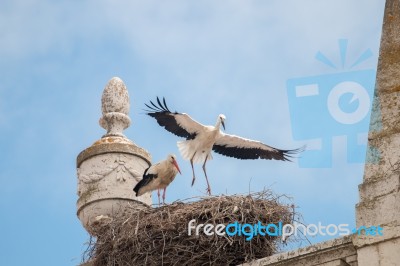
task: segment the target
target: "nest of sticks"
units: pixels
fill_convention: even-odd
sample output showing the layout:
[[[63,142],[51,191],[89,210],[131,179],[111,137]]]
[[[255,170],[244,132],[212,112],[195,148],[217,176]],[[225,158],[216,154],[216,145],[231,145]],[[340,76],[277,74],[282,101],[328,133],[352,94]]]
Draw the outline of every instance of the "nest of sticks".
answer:
[[[94,266],[157,265],[235,265],[276,254],[282,245],[281,237],[265,235],[266,236],[256,235],[249,242],[244,235],[239,236],[217,235],[208,236],[201,229],[199,235],[195,235],[195,229],[188,235],[188,222],[195,219],[194,226],[201,224],[222,224],[226,225],[237,222],[241,224],[255,224],[259,221],[264,225],[274,223],[291,223],[294,217],[294,206],[280,203],[282,196],[278,197],[268,190],[247,195],[217,196],[201,198],[197,201],[189,202],[176,202],[156,208],[149,208],[138,211],[134,208],[128,209],[118,217],[102,219],[92,227],[97,239],[91,239],[83,260],[92,262]]]

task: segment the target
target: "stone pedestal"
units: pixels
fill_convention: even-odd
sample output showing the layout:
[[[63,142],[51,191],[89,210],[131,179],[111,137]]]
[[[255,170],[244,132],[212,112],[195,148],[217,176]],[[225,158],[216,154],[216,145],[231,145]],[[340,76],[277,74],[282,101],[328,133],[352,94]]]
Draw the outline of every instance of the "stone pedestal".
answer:
[[[77,160],[78,190],[77,213],[78,217],[87,231],[92,234],[91,227],[93,222],[102,218],[113,217],[123,212],[128,206],[140,209],[152,204],[150,192],[136,198],[132,188],[141,180],[144,170],[150,166],[151,158],[149,153],[132,142],[123,135],[122,131],[129,126],[131,121],[128,115],[130,106],[128,92],[122,80],[118,78],[114,78],[109,81],[104,90],[102,100],[102,111],[103,115],[100,119],[100,125],[107,130],[107,133],[99,140],[79,154]]]

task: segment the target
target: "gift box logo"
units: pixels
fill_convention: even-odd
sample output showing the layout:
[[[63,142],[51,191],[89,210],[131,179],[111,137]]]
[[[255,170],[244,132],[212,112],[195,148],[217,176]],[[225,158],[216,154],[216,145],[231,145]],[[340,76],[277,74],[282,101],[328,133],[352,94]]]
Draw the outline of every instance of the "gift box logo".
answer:
[[[347,145],[346,150],[347,163],[363,163],[365,159],[370,113],[374,91],[376,71],[372,69],[356,70],[352,69],[372,56],[371,49],[366,50],[345,72],[345,62],[347,47],[347,40],[339,40],[339,46],[343,71],[330,74],[290,79],[287,82],[287,88],[293,136],[295,140],[304,142],[307,147],[299,159],[299,167],[318,168],[332,167],[332,159],[333,153],[332,140],[336,137],[345,137]],[[316,59],[333,68],[339,68],[320,52],[317,52]]]

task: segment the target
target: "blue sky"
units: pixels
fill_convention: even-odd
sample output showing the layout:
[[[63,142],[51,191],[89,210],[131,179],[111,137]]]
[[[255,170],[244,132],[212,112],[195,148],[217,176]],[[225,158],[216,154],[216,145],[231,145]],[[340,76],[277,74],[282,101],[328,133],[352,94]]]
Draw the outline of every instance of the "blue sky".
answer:
[[[144,103],[158,96],[165,96],[171,109],[187,113],[203,124],[214,124],[219,113],[227,115],[226,132],[262,141],[276,147],[286,149],[295,148],[305,143],[294,139],[286,85],[289,79],[348,72],[347,66],[334,69],[314,58],[318,51],[340,66],[339,39],[348,39],[346,61],[353,62],[368,48],[373,55],[357,68],[376,70],[383,13],[384,1],[338,0],[310,1],[281,0],[267,1],[93,1],[5,1],[0,2],[0,151],[0,204],[3,214],[1,220],[0,265],[78,265],[88,237],[76,216],[76,156],[105,133],[97,123],[101,115],[100,102],[102,91],[108,80],[115,76],[122,77],[130,93],[132,126],[125,132],[128,137],[151,153],[155,163],[171,152],[178,154],[176,143],[178,138],[159,127],[153,119],[142,114]],[[358,199],[357,185],[362,181],[363,163],[348,163],[344,158],[346,144],[339,135],[333,142],[332,166],[325,168],[300,168],[297,162],[241,161],[217,155],[207,165],[213,193],[244,193],[270,187],[277,193],[290,195],[307,223],[355,223],[354,207]],[[204,194],[206,185],[200,166],[196,167],[197,179],[194,187],[190,188],[191,176],[190,164],[178,156],[182,173],[167,191],[167,202]],[[310,238],[315,243],[328,238]]]

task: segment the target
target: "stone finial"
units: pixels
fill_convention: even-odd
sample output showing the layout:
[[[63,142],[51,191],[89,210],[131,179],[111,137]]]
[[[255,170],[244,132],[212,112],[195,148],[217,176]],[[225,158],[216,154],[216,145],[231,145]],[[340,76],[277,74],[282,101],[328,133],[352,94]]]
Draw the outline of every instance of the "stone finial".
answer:
[[[99,121],[100,126],[107,130],[107,133],[102,137],[114,136],[118,136],[125,137],[122,133],[122,131],[130,126],[131,121],[128,115],[130,107],[129,99],[129,95],[125,85],[121,79],[117,77],[113,77],[107,84],[103,92],[102,99],[102,116]]]
[[[109,81],[104,90],[102,98],[102,116],[99,122],[101,126],[108,131],[100,140],[95,141],[92,145],[81,152],[77,158],[78,197],[77,206],[77,214],[84,227],[90,234],[95,235],[93,228],[99,219],[106,217],[114,217],[129,208],[141,209],[146,208],[152,203],[150,193],[136,197],[133,188],[141,179],[144,172],[151,164],[151,157],[149,153],[124,136],[121,132],[130,125],[130,119],[128,116],[130,104],[127,88],[121,79],[114,77]]]

